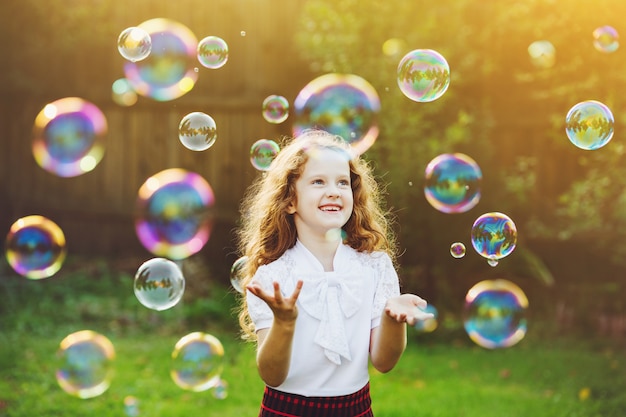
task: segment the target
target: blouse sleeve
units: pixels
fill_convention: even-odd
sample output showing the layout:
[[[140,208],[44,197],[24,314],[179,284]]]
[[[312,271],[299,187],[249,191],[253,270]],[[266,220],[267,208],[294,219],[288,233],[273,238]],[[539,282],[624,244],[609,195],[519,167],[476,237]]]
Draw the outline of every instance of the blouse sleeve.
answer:
[[[255,331],[270,327],[273,321],[273,312],[265,302],[256,296],[247,291],[246,295],[248,310],[251,319],[255,327]],[[264,291],[269,291],[273,292],[273,280],[272,275],[267,266],[264,265],[259,267],[253,279],[255,281],[259,284]]]
[[[377,258],[376,266],[377,278],[377,284],[374,296],[371,321],[371,327],[373,328],[379,326],[382,314],[387,300],[392,297],[400,295],[399,279],[396,271],[388,254],[382,252],[374,254]]]

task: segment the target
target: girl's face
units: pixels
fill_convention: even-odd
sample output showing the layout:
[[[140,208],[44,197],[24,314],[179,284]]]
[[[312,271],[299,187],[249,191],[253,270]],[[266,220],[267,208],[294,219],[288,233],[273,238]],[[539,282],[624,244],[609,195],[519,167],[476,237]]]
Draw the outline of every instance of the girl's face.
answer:
[[[296,201],[292,202],[288,209],[288,213],[294,214],[294,220],[298,236],[318,237],[326,238],[329,231],[339,229],[345,225],[353,212],[353,194],[351,186],[349,161],[342,152],[326,148],[320,148],[311,153],[301,175],[295,183],[296,195]]]

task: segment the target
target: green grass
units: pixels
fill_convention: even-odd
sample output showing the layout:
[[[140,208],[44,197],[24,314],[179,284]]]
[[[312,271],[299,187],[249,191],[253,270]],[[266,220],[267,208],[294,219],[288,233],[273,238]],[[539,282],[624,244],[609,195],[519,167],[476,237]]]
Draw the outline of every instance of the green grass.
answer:
[[[105,264],[95,264],[48,280],[28,281],[0,268],[0,416],[14,417],[77,416],[92,415],[102,417],[125,416],[124,398],[131,395],[139,400],[139,416],[185,417],[195,415],[238,417],[257,415],[263,388],[255,367],[253,346],[239,340],[236,322],[231,312],[233,297],[227,286],[210,285],[203,289],[204,296],[191,297],[170,310],[156,313],[139,305],[132,293],[132,280],[127,274],[113,271]],[[371,373],[372,398],[376,417],[514,417],[518,416],[561,417],[622,417],[626,408],[626,350],[616,342],[594,338],[576,339],[550,337],[533,330],[540,327],[535,324],[521,342],[507,349],[487,350],[472,343],[460,329],[440,329],[424,335],[409,328],[409,346],[397,367],[388,374]],[[89,399],[79,399],[64,392],[56,382],[54,360],[59,343],[68,333],[89,328],[108,337],[115,346],[114,375],[109,389],[100,396]],[[203,331],[215,335],[224,344],[226,361],[222,377],[228,384],[228,396],[221,400],[214,397],[212,391],[192,392],[181,389],[169,378],[171,355],[176,340],[192,331]]]

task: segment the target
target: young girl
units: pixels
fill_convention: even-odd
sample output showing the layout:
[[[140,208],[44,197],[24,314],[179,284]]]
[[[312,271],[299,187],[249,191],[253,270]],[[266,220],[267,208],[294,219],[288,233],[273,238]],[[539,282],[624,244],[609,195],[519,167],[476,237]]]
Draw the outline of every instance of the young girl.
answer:
[[[249,188],[242,205],[242,224],[238,232],[240,252],[247,257],[240,320],[244,336],[257,342],[257,365],[259,373],[266,385],[259,417],[363,417],[372,416],[368,368],[369,362],[380,372],[388,372],[396,365],[406,346],[406,325],[433,316],[420,310],[426,307],[426,302],[414,294],[400,294],[398,277],[394,268],[395,243],[386,212],[382,208],[380,192],[367,163],[351,153],[350,147],[339,137],[317,130],[306,132],[293,140],[280,151],[267,172]]]

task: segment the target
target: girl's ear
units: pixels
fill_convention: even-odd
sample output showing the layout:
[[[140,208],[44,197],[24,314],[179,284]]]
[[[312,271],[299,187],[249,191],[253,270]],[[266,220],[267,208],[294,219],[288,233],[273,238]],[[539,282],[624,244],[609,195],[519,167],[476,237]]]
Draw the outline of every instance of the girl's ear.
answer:
[[[286,209],[287,214],[294,214],[296,211],[295,203],[291,202]]]

